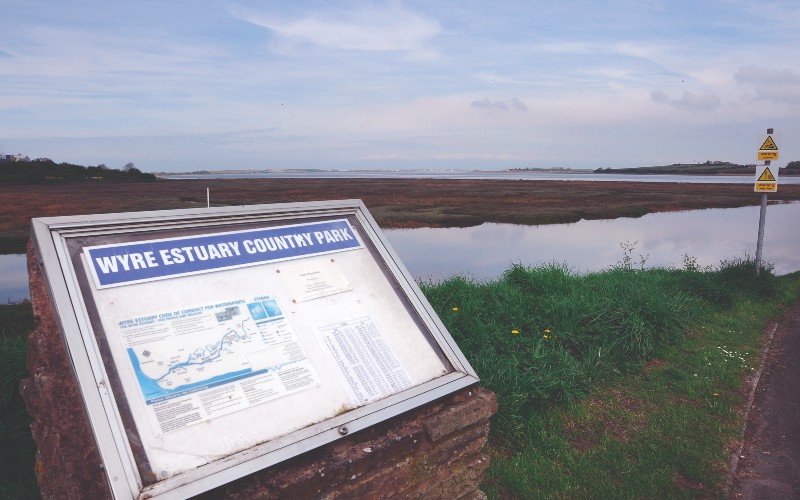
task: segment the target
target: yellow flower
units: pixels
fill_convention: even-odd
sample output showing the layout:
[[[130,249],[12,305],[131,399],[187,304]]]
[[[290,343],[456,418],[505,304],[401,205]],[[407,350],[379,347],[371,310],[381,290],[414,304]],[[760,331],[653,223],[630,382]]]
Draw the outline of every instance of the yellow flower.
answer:
[[[542,336],[544,337],[542,338],[549,339],[550,337],[550,336],[546,334]]]
[[[453,307],[452,309],[453,311],[457,311],[460,309],[457,307]]]
[[[517,329],[513,329],[512,328],[511,333],[515,335],[519,334],[519,330]]]
[[[550,329],[546,329],[544,330],[545,334],[547,334],[551,333],[551,330]]]
[[[719,393],[714,393],[713,396],[715,397],[719,396]]]

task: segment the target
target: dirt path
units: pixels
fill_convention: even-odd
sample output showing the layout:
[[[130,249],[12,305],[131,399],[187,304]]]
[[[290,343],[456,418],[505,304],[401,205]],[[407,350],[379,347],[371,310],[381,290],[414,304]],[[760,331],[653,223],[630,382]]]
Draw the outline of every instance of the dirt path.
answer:
[[[766,367],[760,379],[746,429],[744,447],[739,458],[732,491],[732,498],[755,499],[800,499],[800,303],[797,303],[787,314],[776,330],[766,361]]]

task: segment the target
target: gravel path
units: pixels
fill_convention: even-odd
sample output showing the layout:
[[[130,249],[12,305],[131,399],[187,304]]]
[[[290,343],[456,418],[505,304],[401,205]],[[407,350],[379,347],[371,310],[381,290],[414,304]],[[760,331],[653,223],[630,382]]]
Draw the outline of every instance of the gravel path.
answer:
[[[775,332],[766,360],[766,367],[759,381],[746,429],[744,446],[739,458],[732,493],[732,498],[755,499],[800,499],[800,302],[787,313]]]

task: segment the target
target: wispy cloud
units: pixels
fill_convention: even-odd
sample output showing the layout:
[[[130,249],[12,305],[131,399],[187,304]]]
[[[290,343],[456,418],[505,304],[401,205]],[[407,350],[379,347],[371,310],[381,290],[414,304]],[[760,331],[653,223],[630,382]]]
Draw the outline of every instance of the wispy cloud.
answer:
[[[462,166],[495,168],[494,158],[512,163],[527,158],[589,167],[706,158],[714,146],[723,159],[750,161],[752,150],[733,139],[780,121],[782,134],[800,135],[800,30],[800,3],[791,0],[688,2],[657,0],[609,0],[602,2],[422,2],[418,0],[313,0],[289,2],[194,0],[190,2],[129,2],[36,0],[1,0],[4,26],[0,33],[0,148],[67,161],[120,164],[132,161],[141,167],[187,169],[253,165],[355,168],[359,161],[371,161],[372,168]],[[788,140],[781,154],[796,159],[798,150]],[[724,130],[713,142],[701,128]]]
[[[528,112],[528,106],[517,97],[505,100],[499,100],[489,99],[487,96],[482,99],[476,100],[471,103],[472,109],[487,110],[513,111]]]
[[[500,75],[493,72],[487,71],[482,71],[474,75],[474,79],[488,83],[497,84],[508,84],[519,83],[519,81],[515,79]]]
[[[549,42],[541,44],[537,47],[540,51],[557,54],[588,54],[597,52],[599,48],[596,44],[588,42],[562,41],[558,42]]]
[[[780,69],[760,67],[752,65],[743,67],[733,76],[736,80],[743,83],[771,84],[791,84],[800,85],[800,74],[794,72],[787,69]]]
[[[428,44],[441,30],[439,23],[425,15],[408,9],[396,2],[384,5],[366,5],[356,9],[344,9],[309,12],[295,19],[283,19],[281,15],[248,11],[241,9],[234,10],[235,15],[246,21],[268,29],[273,33],[273,44],[278,46],[308,44],[328,49],[378,52],[391,51],[430,55],[434,52]]]
[[[794,72],[787,69],[768,68],[751,65],[739,69],[734,78],[738,83],[754,85],[757,99],[764,99],[792,105],[800,105],[800,74]]]
[[[698,94],[688,91],[683,91],[680,98],[672,98],[666,93],[662,91],[653,91],[651,94],[651,100],[657,103],[669,105],[676,108],[692,111],[708,111],[718,108],[721,104],[721,99],[714,93],[710,91],[705,91]]]

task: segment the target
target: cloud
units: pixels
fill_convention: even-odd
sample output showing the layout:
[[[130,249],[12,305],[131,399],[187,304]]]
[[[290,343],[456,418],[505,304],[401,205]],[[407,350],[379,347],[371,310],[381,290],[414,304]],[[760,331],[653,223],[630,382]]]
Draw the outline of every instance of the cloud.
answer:
[[[241,19],[268,29],[274,33],[274,43],[291,45],[306,43],[329,49],[383,52],[388,51],[399,51],[429,55],[433,52],[427,46],[428,42],[440,32],[441,28],[437,21],[416,12],[409,10],[398,4],[391,4],[384,7],[368,6],[359,10],[345,10],[311,13],[300,19],[288,21],[279,20],[264,14],[234,13]]]
[[[669,97],[665,92],[661,91],[654,91],[652,92],[651,93],[651,100],[658,103],[663,104],[668,104],[670,99],[669,98]]]
[[[512,160],[529,161],[535,159],[535,157],[530,155],[518,155],[506,153],[474,153],[452,152],[443,152],[431,155],[431,158],[439,160],[472,160],[495,161],[508,161]]]
[[[539,49],[543,52],[557,54],[590,54],[598,51],[598,47],[597,44],[573,42],[559,42],[557,43],[544,43],[539,45]]]
[[[784,70],[765,68],[752,65],[751,66],[741,67],[734,77],[737,82],[744,83],[771,84],[800,84],[800,75],[788,70]]]
[[[795,104],[800,103],[800,75],[789,70],[768,68],[753,65],[740,68],[734,75],[734,79],[741,84],[755,85],[756,99],[766,99],[781,103]]]
[[[476,79],[488,83],[498,83],[505,84],[518,83],[518,80],[513,79],[502,76],[492,72],[482,71],[473,76]]]
[[[516,109],[517,111],[521,111],[525,112],[528,111],[528,106],[523,102],[517,98],[513,98],[509,100],[509,104],[510,104],[512,108]]]
[[[482,110],[494,110],[509,111],[514,110],[522,112],[528,112],[528,107],[524,102],[517,98],[513,98],[506,100],[495,100],[485,97],[482,99],[473,101],[471,104],[471,108]]]
[[[701,94],[697,94],[687,91],[683,91],[681,98],[673,99],[663,91],[657,90],[650,93],[651,100],[657,103],[671,106],[679,109],[705,111],[713,110],[719,107],[721,103],[721,99],[714,93],[710,91],[705,91]]]

